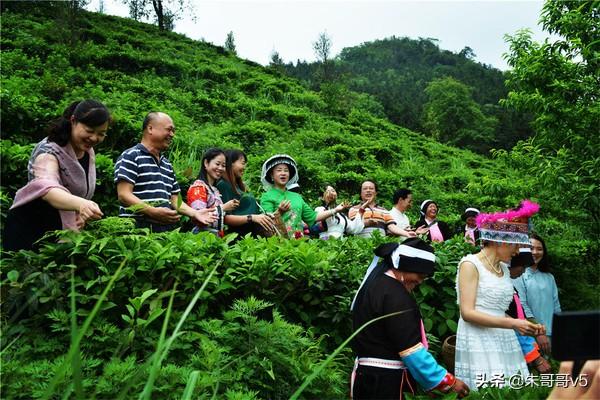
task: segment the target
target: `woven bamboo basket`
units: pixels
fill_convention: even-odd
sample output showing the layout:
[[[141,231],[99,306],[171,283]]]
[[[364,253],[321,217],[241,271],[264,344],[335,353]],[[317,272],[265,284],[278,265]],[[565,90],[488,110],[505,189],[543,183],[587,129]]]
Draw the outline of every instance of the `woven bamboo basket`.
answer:
[[[451,336],[447,337],[444,341],[442,345],[442,352],[441,350],[443,360],[446,365],[447,369],[450,373],[454,373],[455,356],[456,338],[456,334]]]
[[[263,237],[279,236],[284,237],[289,237],[286,226],[283,220],[279,214],[276,214],[273,221],[276,228],[276,232],[274,233],[266,230],[259,226],[259,235]]]

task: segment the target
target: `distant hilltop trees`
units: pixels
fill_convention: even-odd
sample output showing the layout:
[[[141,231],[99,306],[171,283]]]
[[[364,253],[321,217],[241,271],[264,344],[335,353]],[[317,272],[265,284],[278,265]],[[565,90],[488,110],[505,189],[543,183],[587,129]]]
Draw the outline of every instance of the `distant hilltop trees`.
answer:
[[[310,63],[305,61],[285,64],[283,69],[289,75],[300,79],[316,90],[322,89],[323,80],[351,91],[368,94],[381,104],[388,119],[398,125],[427,134],[443,142],[468,148],[477,152],[486,153],[492,148],[509,149],[520,140],[530,137],[532,132],[528,125],[528,115],[499,106],[499,100],[506,98],[508,91],[504,84],[505,77],[503,72],[490,66],[475,62],[475,52],[467,46],[458,53],[440,49],[435,38],[412,39],[405,37],[391,37],[343,49],[338,56],[333,56],[328,50],[326,60],[316,48],[317,62]],[[451,113],[443,116],[430,112],[441,100],[440,81],[451,82],[454,88],[460,88],[458,97],[446,96],[445,105],[453,108]],[[313,45],[331,50],[331,40],[324,32]],[[441,129],[454,131],[441,135]],[[461,139],[455,141],[457,132]],[[453,140],[445,140],[451,136]]]

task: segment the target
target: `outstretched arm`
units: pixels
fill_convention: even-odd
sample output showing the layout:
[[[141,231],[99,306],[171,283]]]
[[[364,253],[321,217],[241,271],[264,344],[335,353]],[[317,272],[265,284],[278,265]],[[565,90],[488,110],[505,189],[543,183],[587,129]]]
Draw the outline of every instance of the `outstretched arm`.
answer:
[[[409,231],[399,228],[397,224],[393,223],[386,226],[389,233],[396,236],[400,236],[409,238],[412,237],[416,237],[417,234],[413,231]]]
[[[178,194],[171,195],[171,204],[177,213],[185,215],[189,217],[193,220],[203,225],[209,225],[216,221],[217,217],[215,214],[215,207],[196,210],[192,208],[183,202],[178,207]]]
[[[60,182],[59,165],[57,158],[51,154],[45,153],[39,155],[34,161],[32,167],[34,178],[53,182],[52,187],[45,195],[40,198],[46,201],[53,207],[59,210],[76,211],[84,222],[89,219],[100,219],[103,215],[97,203],[72,194],[65,189]]]

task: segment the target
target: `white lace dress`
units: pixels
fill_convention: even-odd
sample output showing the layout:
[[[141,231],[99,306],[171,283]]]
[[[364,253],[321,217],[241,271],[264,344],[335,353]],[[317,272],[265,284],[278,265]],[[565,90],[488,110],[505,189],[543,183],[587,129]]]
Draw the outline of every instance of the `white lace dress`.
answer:
[[[492,382],[490,386],[503,386],[505,380],[509,380],[513,376],[521,374],[524,380],[529,374],[528,369],[514,330],[510,329],[484,327],[464,321],[461,316],[458,323],[455,358],[455,376],[464,381],[472,390],[476,390],[484,382]],[[479,277],[475,305],[475,309],[481,312],[495,316],[504,316],[513,298],[513,287],[507,266],[501,262],[503,276],[499,277],[486,269],[475,255],[468,255],[460,261],[459,265],[468,260],[476,266]],[[460,305],[458,276],[457,274],[457,297]]]

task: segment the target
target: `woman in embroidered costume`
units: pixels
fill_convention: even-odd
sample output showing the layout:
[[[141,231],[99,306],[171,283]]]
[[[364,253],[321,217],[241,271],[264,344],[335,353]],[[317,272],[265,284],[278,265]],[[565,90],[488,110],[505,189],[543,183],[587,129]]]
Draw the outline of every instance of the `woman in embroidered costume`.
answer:
[[[427,228],[427,237],[429,241],[442,242],[451,238],[452,234],[448,224],[437,219],[439,208],[436,202],[428,198],[427,200],[423,201],[420,208],[421,217],[414,227],[417,228]]]
[[[341,204],[332,209],[318,212],[314,210],[305,202],[300,194],[288,190],[289,186],[298,182],[298,175],[296,162],[293,158],[285,154],[278,154],[270,158],[263,164],[261,178],[263,185],[267,191],[262,197],[260,203],[263,209],[267,213],[275,213],[275,218],[282,218],[286,231],[285,235],[290,237],[299,238],[304,237],[304,223],[311,227],[315,222],[329,218],[342,211],[346,206]]]
[[[461,399],[469,393],[469,387],[438,364],[429,352],[423,324],[417,303],[411,295],[412,290],[434,271],[435,257],[431,246],[418,238],[410,238],[401,244],[391,243],[382,245],[375,250],[376,256],[370,266],[352,303],[354,331],[373,319],[393,313],[400,313],[379,320],[367,326],[355,336],[352,347],[357,356],[351,382],[351,394],[353,399],[400,399],[404,393],[414,394],[417,384],[427,391],[438,390],[445,392],[455,391]]]
[[[3,238],[3,246],[5,250],[33,249],[36,241],[49,231],[64,229],[80,230],[87,221],[101,218],[103,214],[97,204],[91,200],[95,190],[96,176],[94,146],[102,142],[105,138],[111,118],[109,111],[102,103],[94,100],[85,100],[72,103],[64,111],[62,116],[51,124],[47,137],[36,145],[28,162],[28,183],[16,193],[14,201],[8,213]]]
[[[464,257],[459,263],[457,277],[457,298],[461,316],[458,323],[455,362],[455,372],[457,377],[463,380],[474,390],[493,379],[505,380],[516,374],[528,376],[528,371],[521,348],[513,329],[524,335],[535,335],[543,331],[543,327],[523,319],[514,319],[505,314],[513,298],[514,289],[506,263],[510,262],[511,258],[518,253],[519,246],[529,245],[529,228],[528,219],[540,209],[538,205],[527,200],[522,202],[518,209],[494,214],[479,214],[476,219],[483,245],[482,250],[478,253]]]
[[[236,198],[223,203],[221,195],[215,184],[222,176],[225,171],[226,165],[226,160],[224,150],[213,148],[206,151],[203,156],[198,179],[190,186],[187,195],[187,203],[193,209],[198,210],[215,207],[215,212],[218,219],[210,225],[197,225],[192,232],[197,233],[202,230],[208,231],[222,237],[224,234],[224,218],[226,213],[234,210],[239,206],[239,202]]]

